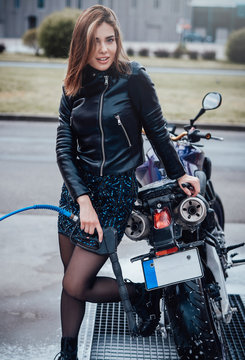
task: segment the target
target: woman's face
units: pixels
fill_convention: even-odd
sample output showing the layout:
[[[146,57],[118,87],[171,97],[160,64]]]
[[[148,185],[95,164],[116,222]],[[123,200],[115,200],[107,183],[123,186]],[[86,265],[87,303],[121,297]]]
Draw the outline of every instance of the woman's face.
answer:
[[[107,23],[103,22],[100,26],[98,26],[95,32],[95,43],[96,41],[95,50],[91,54],[88,63],[89,65],[98,70],[103,71],[107,70],[112,64],[114,60],[117,48],[117,45],[115,37],[115,33],[113,27]]]

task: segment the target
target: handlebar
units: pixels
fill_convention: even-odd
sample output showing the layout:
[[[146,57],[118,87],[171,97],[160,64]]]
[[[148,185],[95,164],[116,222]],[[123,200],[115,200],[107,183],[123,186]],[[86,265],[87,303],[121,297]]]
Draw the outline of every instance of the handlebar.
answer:
[[[189,183],[183,183],[182,186],[183,188],[187,188],[192,191],[194,190],[194,187]]]
[[[194,143],[194,142],[198,142],[200,139],[204,139],[208,140],[212,139],[213,140],[223,141],[224,139],[221,137],[216,137],[211,135],[211,133],[201,133],[199,129],[193,128],[195,129],[190,129],[189,132],[185,131],[180,134],[176,136],[170,136],[171,140],[173,141],[177,141],[181,139],[186,136],[187,136],[188,140],[189,140]]]
[[[185,131],[180,134],[176,136],[170,136],[171,140],[173,141],[177,141],[184,137],[184,136],[188,135],[187,131]]]

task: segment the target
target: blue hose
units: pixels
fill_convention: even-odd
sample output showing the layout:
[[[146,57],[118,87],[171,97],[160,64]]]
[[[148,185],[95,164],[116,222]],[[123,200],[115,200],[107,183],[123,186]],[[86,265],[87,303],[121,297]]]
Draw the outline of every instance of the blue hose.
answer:
[[[77,221],[78,217],[64,209],[61,208],[57,206],[42,204],[38,204],[36,205],[35,205],[27,207],[20,209],[17,210],[7,214],[0,218],[0,222],[1,221],[11,216],[21,212],[33,209],[46,209],[59,212],[59,213],[68,217],[75,221]]]

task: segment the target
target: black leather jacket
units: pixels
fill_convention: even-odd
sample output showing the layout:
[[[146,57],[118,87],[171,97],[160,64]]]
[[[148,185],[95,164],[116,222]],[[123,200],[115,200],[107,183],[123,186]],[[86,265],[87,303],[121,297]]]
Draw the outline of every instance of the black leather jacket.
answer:
[[[148,138],[165,167],[168,176],[172,179],[180,178],[185,172],[179,160],[178,156],[170,139],[154,87],[144,68],[135,62],[131,62],[131,74],[127,75],[118,74],[112,67],[103,73],[87,66],[84,72],[83,81],[83,86],[76,97],[67,97],[63,89],[59,112],[59,124],[57,132],[57,142],[56,146],[57,162],[64,180],[69,191],[74,200],[79,196],[90,192],[80,177],[81,171],[88,171],[99,176],[122,173],[135,168],[143,162],[142,142],[141,131],[143,127]]]

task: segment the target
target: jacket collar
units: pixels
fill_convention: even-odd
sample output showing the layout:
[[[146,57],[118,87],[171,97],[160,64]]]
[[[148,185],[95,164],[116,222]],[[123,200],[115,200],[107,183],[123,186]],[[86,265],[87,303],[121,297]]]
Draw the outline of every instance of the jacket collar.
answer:
[[[83,70],[82,75],[82,82],[83,86],[84,86],[93,81],[96,79],[104,79],[104,76],[111,76],[115,77],[117,74],[117,72],[114,64],[111,65],[108,69],[104,71],[100,71],[92,67],[88,64],[87,64]]]

